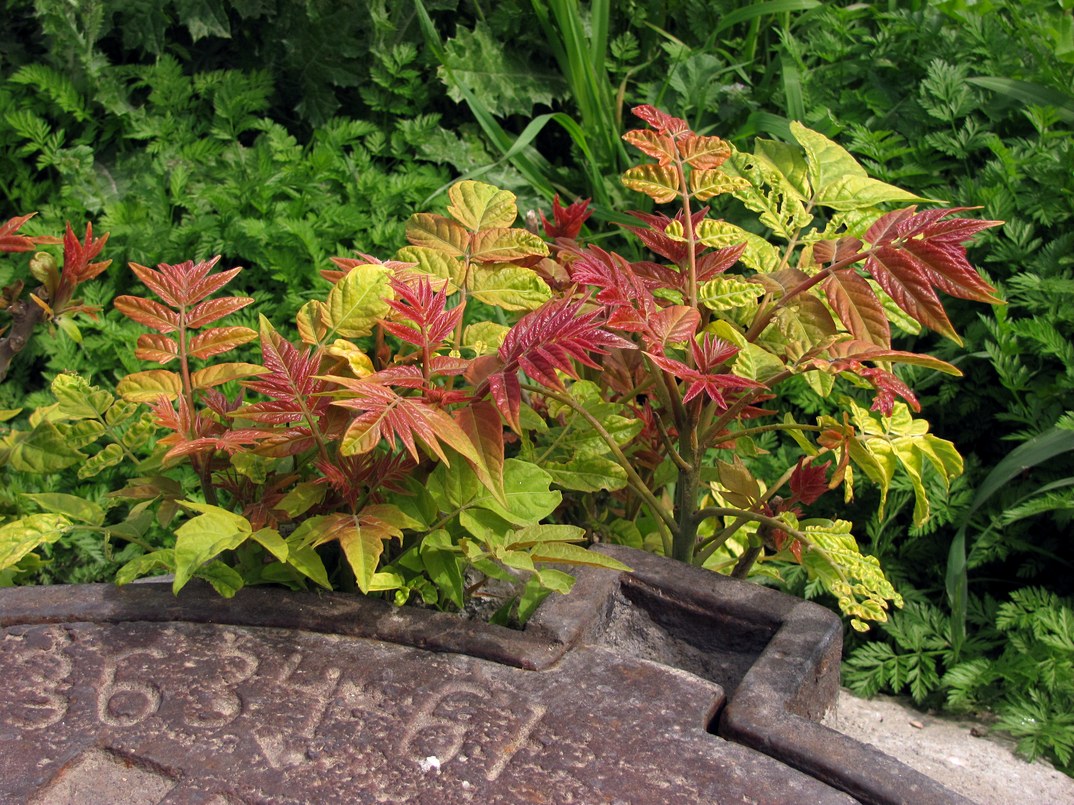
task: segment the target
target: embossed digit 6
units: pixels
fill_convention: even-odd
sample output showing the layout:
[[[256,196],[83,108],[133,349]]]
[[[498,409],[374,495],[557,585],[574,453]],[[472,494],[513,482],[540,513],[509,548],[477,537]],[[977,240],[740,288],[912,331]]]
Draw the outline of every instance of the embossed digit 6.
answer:
[[[125,681],[116,681],[117,666],[123,660],[136,655],[143,654],[155,659],[163,658],[163,653],[155,649],[133,649],[105,658],[104,680],[98,693],[97,710],[100,721],[110,726],[127,727],[137,724],[157,711],[161,705],[162,695],[158,686],[154,682]],[[125,698],[142,699],[141,705],[129,712],[114,713],[111,706],[115,698],[125,694]]]

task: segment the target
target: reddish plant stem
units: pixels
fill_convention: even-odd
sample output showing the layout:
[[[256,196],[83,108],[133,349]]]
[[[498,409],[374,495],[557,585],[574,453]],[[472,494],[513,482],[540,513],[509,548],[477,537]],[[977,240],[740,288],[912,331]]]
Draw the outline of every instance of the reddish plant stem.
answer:
[[[0,382],[6,379],[12,360],[29,344],[35,328],[43,320],[44,310],[38,305],[27,299],[17,301],[9,307],[7,311],[12,320],[11,328],[0,340]],[[33,293],[40,298],[47,300],[47,292],[43,286],[37,288]]]

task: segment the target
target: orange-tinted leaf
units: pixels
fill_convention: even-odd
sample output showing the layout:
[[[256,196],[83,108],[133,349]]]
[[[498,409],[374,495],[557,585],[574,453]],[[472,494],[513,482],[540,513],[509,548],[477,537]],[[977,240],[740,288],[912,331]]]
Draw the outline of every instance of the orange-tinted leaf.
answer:
[[[897,305],[913,319],[960,344],[963,343],[954,329],[933,287],[929,276],[912,255],[900,249],[885,246],[875,249],[866,260],[865,268]]]
[[[791,475],[789,483],[793,495],[795,499],[807,505],[811,505],[829,489],[826,474],[827,469],[832,465],[830,460],[821,465],[816,467],[808,456],[802,456]]]
[[[310,300],[300,308],[296,317],[296,325],[299,336],[304,343],[311,345],[319,344],[327,335],[327,327],[325,323],[326,307],[324,303],[319,300]]]
[[[116,310],[136,322],[156,330],[161,333],[167,333],[177,331],[179,322],[178,315],[163,305],[153,300],[124,295],[116,298],[113,304]]]
[[[144,403],[155,403],[162,396],[169,400],[174,400],[181,394],[182,385],[178,374],[167,370],[149,370],[131,374],[121,379],[117,385],[117,392],[122,398],[131,402]]]
[[[227,327],[223,328],[213,328],[197,335],[191,339],[188,348],[190,357],[203,359],[226,352],[257,337],[257,333],[250,328],[242,327]]]
[[[827,351],[833,362],[850,360],[901,363],[921,366],[954,376],[961,376],[962,372],[954,365],[929,355],[891,349],[861,340],[846,340],[832,344]]]
[[[869,342],[888,348],[891,342],[890,328],[886,314],[881,303],[866,280],[859,275],[852,267],[832,273],[824,282],[823,288],[829,303],[843,324],[855,339]]]
[[[912,207],[884,215],[873,224],[865,235],[873,247],[864,267],[900,308],[917,321],[961,344],[935,292],[934,287],[957,297],[994,304],[1003,302],[993,294],[995,289],[983,280],[968,262],[962,242],[978,232],[1002,222],[956,218],[945,220],[946,216],[959,212],[961,208],[918,211]]]
[[[24,252],[33,250],[36,243],[41,242],[40,239],[16,234],[19,229],[37,213],[31,213],[24,216],[13,217],[0,226],[0,251],[7,252]]]
[[[854,237],[845,237],[835,240],[819,241],[813,245],[813,259],[819,266],[843,261],[852,257],[860,252],[863,246],[862,241]]]
[[[397,438],[415,461],[421,460],[416,446],[418,440],[443,462],[450,463],[441,446],[441,442],[450,446],[469,460],[477,460],[477,451],[464,432],[446,412],[418,397],[402,396],[394,389],[377,381],[385,379],[386,371],[359,380],[340,377],[326,377],[355,392],[352,398],[333,400],[335,405],[359,411],[359,416],[351,423],[341,441],[340,452],[344,455],[354,455],[371,451],[382,439],[394,447]],[[407,381],[403,385],[410,385],[406,377],[397,371],[391,378],[391,382]],[[415,367],[398,367],[414,370],[415,382],[421,384],[421,374]]]
[[[173,339],[163,335],[151,334],[143,334],[139,336],[134,354],[141,360],[146,360],[166,364],[178,356],[178,343]]]
[[[447,211],[457,221],[474,232],[491,227],[510,227],[517,217],[516,198],[514,194],[491,185],[471,180],[456,182],[448,191],[450,202]]]
[[[672,139],[649,129],[630,130],[623,135],[623,139],[646,154],[658,160],[659,166],[669,166],[675,156],[675,145]]]
[[[659,203],[666,203],[675,199],[680,191],[677,173],[672,168],[651,164],[632,167],[624,173],[621,178],[622,184],[628,188],[646,194]]]
[[[425,213],[411,215],[406,225],[407,240],[413,245],[431,248],[445,253],[453,257],[463,257],[469,244],[470,235],[462,225],[442,216]]]
[[[691,135],[681,139],[678,143],[679,152],[685,161],[694,168],[700,170],[705,170],[717,168],[731,156],[730,145],[719,137]]]
[[[192,386],[196,389],[205,389],[221,385],[229,381],[267,373],[268,369],[262,366],[255,364],[235,362],[228,362],[207,367],[193,373],[191,377]]]
[[[249,297],[222,297],[220,298],[206,300],[198,304],[187,314],[187,328],[197,328],[218,320],[251,304],[254,300]]]
[[[503,427],[500,416],[494,405],[487,401],[479,401],[458,410],[454,413],[454,419],[474,447],[476,457],[468,460],[482,484],[506,507],[503,485],[504,461],[504,442]]]
[[[701,321],[700,311],[695,308],[680,305],[662,309],[654,316],[648,322],[656,339],[653,345],[662,347],[667,344],[687,341],[693,338]]]
[[[634,115],[647,123],[660,133],[674,135],[681,134],[689,131],[689,124],[684,120],[670,115],[650,105],[638,105],[631,110]]]

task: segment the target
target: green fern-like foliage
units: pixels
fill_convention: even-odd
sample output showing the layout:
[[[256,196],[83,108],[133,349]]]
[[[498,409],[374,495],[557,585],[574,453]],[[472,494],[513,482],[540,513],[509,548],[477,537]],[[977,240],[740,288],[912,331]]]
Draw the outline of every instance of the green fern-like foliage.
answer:
[[[952,647],[949,618],[936,607],[912,602],[882,627],[886,640],[864,644],[853,651],[844,666],[844,682],[857,693],[868,697],[882,691],[897,693],[908,692],[918,704],[945,704],[950,710],[966,712],[992,711],[997,718],[996,728],[1018,738],[1018,751],[1029,759],[1046,756],[1069,775],[1074,769],[1074,602],[1039,587],[1025,587],[1012,593],[1009,600],[999,605],[993,600],[975,601],[975,636],[957,659]]]

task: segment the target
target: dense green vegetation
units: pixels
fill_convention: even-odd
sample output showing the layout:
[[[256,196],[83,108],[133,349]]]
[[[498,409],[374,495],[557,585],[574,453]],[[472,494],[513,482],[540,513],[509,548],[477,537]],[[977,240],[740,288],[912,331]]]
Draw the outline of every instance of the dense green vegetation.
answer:
[[[649,102],[746,150],[757,135],[794,143],[789,121],[796,120],[846,146],[872,175],[926,198],[981,209],[975,216],[1006,221],[978,238],[970,256],[1008,303],[988,311],[956,301],[948,307],[963,347],[907,326],[895,346],[955,362],[966,376],[954,379],[918,366],[898,370],[918,392],[935,434],[958,445],[967,470],[951,484],[924,468],[933,508],[928,522],[914,525],[915,492],[909,480],[894,478],[882,517],[874,493],[862,488],[849,510],[864,550],[876,556],[909,605],[876,634],[848,645],[848,681],[862,691],[909,690],[918,701],[958,708],[993,708],[1030,754],[1047,753],[1069,770],[1074,749],[1074,631],[1069,534],[1074,500],[1074,27],[1069,2],[937,1],[861,4],[784,0],[763,3],[533,0],[496,3],[429,0],[410,3],[243,0],[214,4],[188,2],[5,0],[0,60],[0,221],[37,210],[24,232],[59,235],[65,222],[109,233],[107,273],[80,288],[85,303],[103,308],[128,285],[126,265],[222,255],[222,266],[248,265],[230,288],[287,319],[326,288],[319,274],[332,255],[391,254],[405,243],[404,223],[411,211],[444,207],[446,186],[461,175],[514,191],[521,210],[549,210],[551,198],[591,197],[598,244],[638,201],[617,179],[633,158],[622,139],[632,105]],[[0,410],[31,409],[50,402],[49,383],[60,370],[73,370],[104,389],[141,367],[128,349],[141,330],[112,313],[78,323],[82,343],[61,332],[32,339],[0,386]],[[83,536],[46,546],[20,581],[80,581],[110,578],[135,552]],[[80,481],[1,469],[0,522],[37,510],[21,492],[67,491],[98,503],[130,473],[119,464]],[[806,594],[823,594],[790,564],[772,582]],[[824,414],[826,405],[804,385],[794,400],[801,415]],[[24,275],[24,261],[0,260],[0,288]],[[736,202],[718,197],[712,216],[731,215]],[[256,318],[240,310],[234,323],[256,329]]]

